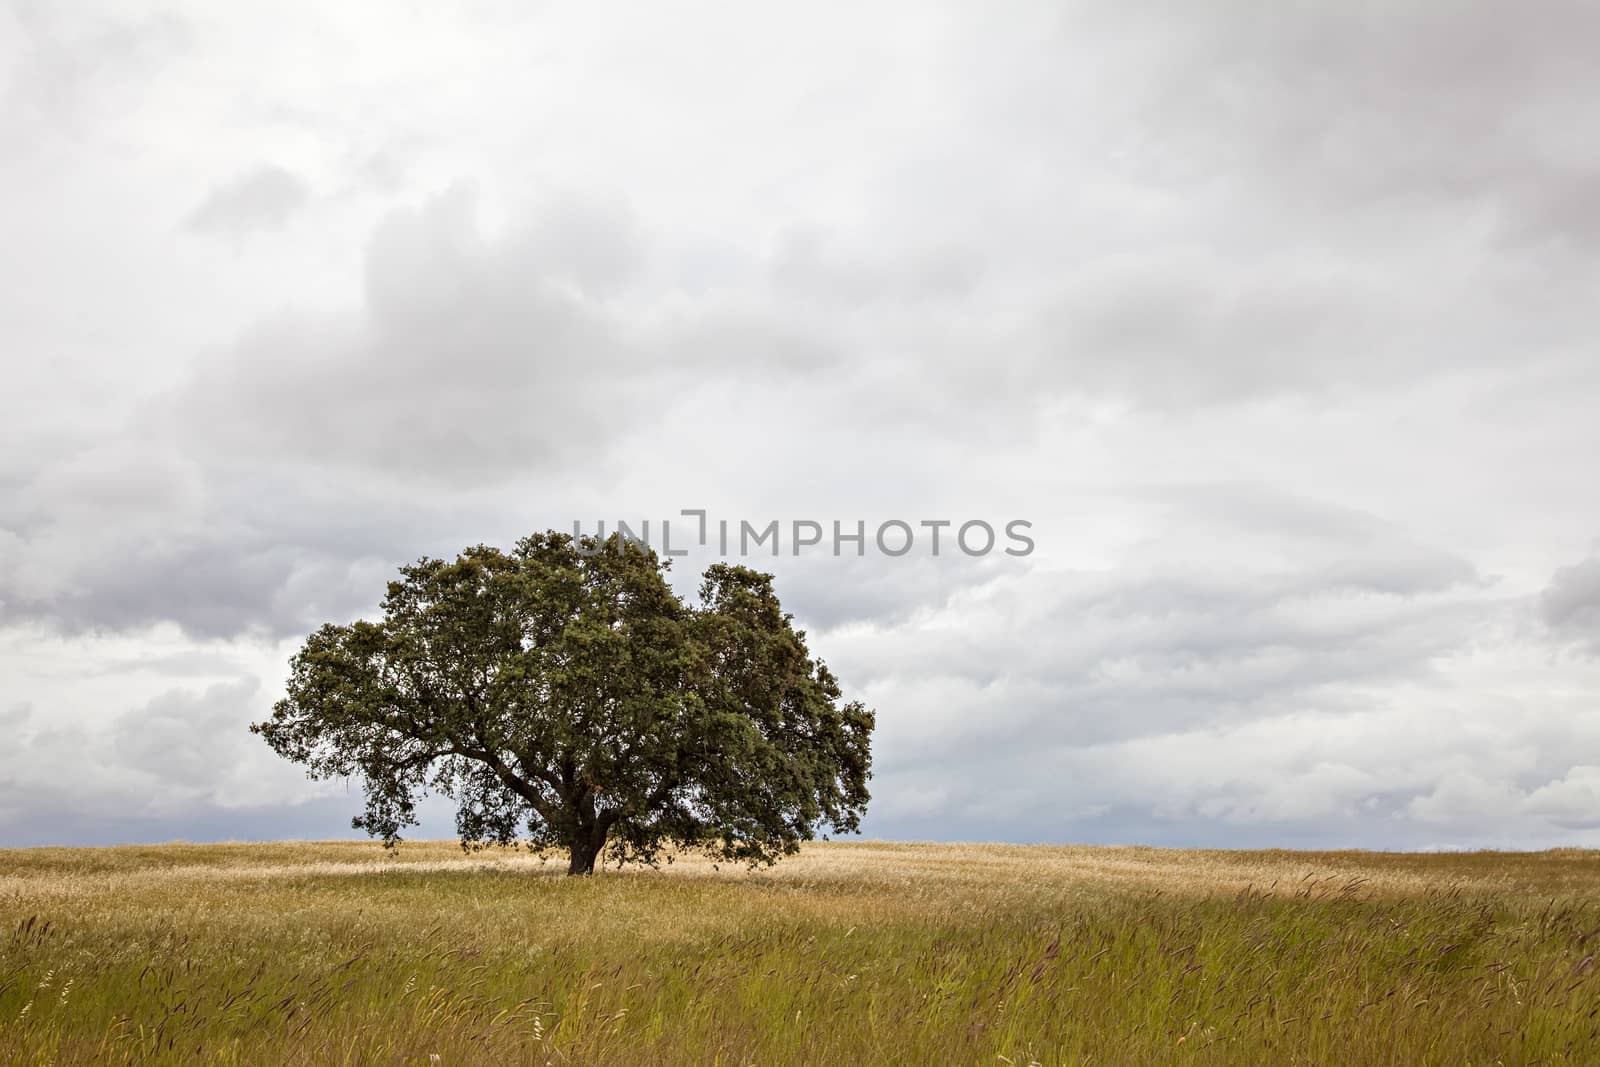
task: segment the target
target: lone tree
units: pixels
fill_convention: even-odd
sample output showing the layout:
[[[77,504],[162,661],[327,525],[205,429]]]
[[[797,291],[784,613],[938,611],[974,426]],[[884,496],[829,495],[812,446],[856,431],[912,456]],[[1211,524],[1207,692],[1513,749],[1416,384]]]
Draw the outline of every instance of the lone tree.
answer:
[[[253,731],[315,778],[359,775],[365,782],[366,807],[352,824],[392,845],[415,819],[416,801],[431,790],[453,797],[464,848],[517,842],[569,849],[569,874],[591,874],[598,857],[654,864],[664,845],[703,849],[717,858],[760,865],[794,852],[822,828],[854,833],[867,802],[873,712],[858,702],[841,703],[840,686],[781,609],[769,575],[725,563],[707,568],[696,605],[682,602],[663,577],[667,565],[645,546],[613,537],[605,542],[550,532],[527,537],[509,553],[487,546],[470,547],[455,560],[421,559],[389,584],[381,621],[322,626],[292,659],[287,695]]]

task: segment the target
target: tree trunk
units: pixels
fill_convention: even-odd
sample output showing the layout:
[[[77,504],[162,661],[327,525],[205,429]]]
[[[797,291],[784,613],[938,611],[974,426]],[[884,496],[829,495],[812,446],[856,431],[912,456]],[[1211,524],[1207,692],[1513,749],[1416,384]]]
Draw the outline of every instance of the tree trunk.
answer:
[[[581,832],[574,839],[570,847],[569,876],[577,876],[592,875],[600,847],[589,834]]]
[[[594,798],[601,790],[585,778],[583,790],[574,803],[573,835],[570,850],[569,876],[585,876],[593,874],[596,861],[602,851],[610,829],[621,813],[617,810],[597,812]]]

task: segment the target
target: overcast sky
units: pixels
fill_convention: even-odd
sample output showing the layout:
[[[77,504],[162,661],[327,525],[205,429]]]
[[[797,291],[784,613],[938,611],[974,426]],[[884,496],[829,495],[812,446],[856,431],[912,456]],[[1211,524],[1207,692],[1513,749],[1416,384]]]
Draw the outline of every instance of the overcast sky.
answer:
[[[288,657],[313,627],[368,615],[399,563],[544,529],[708,509],[713,519],[1031,521],[1032,555],[762,558],[817,651],[879,716],[867,834],[903,838],[1380,847],[1600,845],[1600,76],[1595,3],[1506,4],[971,4],[208,3],[0,1],[0,845],[349,835],[360,787],[310,782],[245,730],[281,693]],[[673,569],[685,591],[711,556],[699,549]]]

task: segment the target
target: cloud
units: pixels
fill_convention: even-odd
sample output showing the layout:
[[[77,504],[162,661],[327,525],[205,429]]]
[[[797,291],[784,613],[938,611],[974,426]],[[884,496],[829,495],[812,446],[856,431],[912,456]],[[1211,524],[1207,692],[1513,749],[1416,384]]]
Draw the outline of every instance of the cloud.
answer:
[[[268,164],[256,167],[214,187],[186,221],[187,228],[198,233],[217,234],[237,240],[253,232],[281,229],[310,202],[310,189],[304,180],[284,167]]]
[[[1584,148],[1549,139],[1552,131],[1578,115],[1570,87],[1584,76],[1581,38],[1600,25],[1592,6],[1575,0],[1553,5],[1542,20],[1514,19],[1501,10],[1421,3],[1382,21],[1361,6],[1306,8],[1265,20],[1244,4],[1231,4],[1191,18],[1172,20],[1164,3],[1140,5],[1128,20],[1100,20],[1109,32],[1143,33],[1147,46],[1164,50],[1164,78],[1151,81],[1137,96],[1143,116],[1176,135],[1197,162],[1250,174],[1258,187],[1282,200],[1296,199],[1308,209],[1347,209],[1376,219],[1408,214],[1455,214],[1479,205],[1501,208],[1497,222],[1525,226],[1534,222],[1530,210],[1594,159]]]
[[[1496,8],[1331,6],[1021,5],[1004,21],[952,5],[788,17],[703,5],[609,21],[581,7],[494,11],[479,4],[349,20],[295,0],[287,8],[137,20],[101,4],[0,6],[0,151],[14,166],[0,225],[21,236],[0,288],[0,344],[13,358],[0,406],[0,657],[21,757],[0,761],[0,819],[10,840],[343,829],[348,813],[239,731],[271,701],[292,642],[317,624],[370,614],[399,563],[597,517],[660,518],[697,505],[732,520],[1030,519],[1038,550],[1026,557],[760,557],[817,651],[880,715],[872,832],[914,836],[1362,845],[1597,840],[1584,814],[1600,732],[1600,574],[1589,542],[1600,523],[1589,457],[1600,451],[1593,338],[1596,140],[1585,136],[1595,12],[1564,0],[1534,19]],[[673,570],[687,592],[710,550]],[[171,219],[208,239],[173,241]],[[360,70],[343,61],[359,29]]]
[[[1518,790],[1523,776],[1565,771],[1561,753],[1581,750],[1586,732],[1555,707],[1488,709],[1463,674],[1487,648],[1501,647],[1520,626],[1517,604],[1484,602],[1475,568],[1368,515],[1250,486],[1215,486],[1160,495],[1168,530],[1104,570],[1059,571],[1037,564],[952,593],[916,614],[830,634],[835,668],[880,711],[876,833],[960,835],[959,826],[1003,827],[1010,840],[1159,840],[1183,845],[1243,840],[1241,827],[1274,826],[1247,839],[1321,843],[1356,842],[1379,826],[1395,840],[1423,841],[1422,824],[1461,829],[1482,816],[1482,796],[1470,804],[1433,791],[1447,776],[1496,767]],[[1523,832],[1559,833],[1552,815],[1529,806]],[[933,810],[956,821],[942,829]]]
[[[31,704],[27,702],[20,702],[12,705],[3,712],[0,712],[0,729],[9,733],[20,729],[30,718],[32,710]]]
[[[219,770],[236,764],[248,737],[238,727],[259,702],[259,683],[251,677],[231,684],[214,686],[199,694],[177,690],[168,692],[141,707],[114,720],[107,735],[120,766],[145,773],[167,785],[184,787],[205,786],[214,783]]]
[[[754,565],[777,572],[785,608],[796,614],[799,624],[823,632],[858,624],[887,627],[905,624],[920,614],[941,610],[960,594],[999,578],[1006,571],[997,559],[963,556],[947,549],[937,557],[930,554],[887,559],[848,555],[852,547],[846,544],[844,555],[806,556],[798,560],[750,561]],[[854,532],[854,523],[840,527],[847,534]],[[824,536],[831,539],[831,528]]]
[[[1600,653],[1600,558],[1591,556],[1577,563],[1559,568],[1553,575],[1540,597],[1542,620],[1558,637],[1585,643],[1590,651]]]
[[[981,279],[982,266],[970,249],[934,246],[896,250],[890,253],[880,249],[851,249],[832,234],[812,225],[793,228],[782,234],[768,266],[773,285],[790,298],[824,305],[858,306],[877,303],[903,303],[925,307],[940,300],[960,300],[971,296]]]
[[[257,480],[230,484],[226,471],[197,469],[178,461],[171,468],[195,479],[178,506],[160,491],[131,501],[114,493],[102,498],[74,496],[60,485],[36,483],[19,496],[14,530],[0,529],[0,622],[42,621],[67,632],[134,631],[169,620],[200,640],[256,631],[271,637],[305,631],[327,620],[345,621],[373,608],[395,566],[427,550],[460,549],[440,531],[457,528],[466,509],[450,515],[444,502],[424,508],[369,492]],[[143,472],[148,482],[165,452],[134,451],[121,459],[150,464]],[[80,457],[75,469],[89,471],[91,461]],[[121,463],[101,455],[94,462]]]
[[[659,314],[607,302],[643,257],[636,223],[622,204],[565,198],[496,235],[482,232],[474,193],[462,186],[387,216],[374,231],[364,255],[364,307],[358,319],[331,322],[295,315],[261,327],[163,401],[158,418],[177,424],[185,447],[232,457],[270,455],[309,464],[363,468],[434,488],[475,488],[516,474],[612,460],[617,451],[654,428],[655,406],[674,375],[764,370],[783,375],[795,349],[780,323],[712,304]]]
[[[167,689],[141,705],[97,723],[51,714],[50,709],[37,709],[12,730],[16,742],[0,762],[0,836],[9,839],[33,821],[85,821],[114,812],[119,819],[168,819],[203,808],[249,807],[275,799],[272,791],[295,783],[300,774],[265,757],[247,731],[248,723],[263,716],[269,702],[255,677],[244,677],[200,689]]]
[[[9,77],[0,93],[0,157],[25,155],[60,140],[80,136],[145,95],[167,65],[188,53],[194,44],[191,24],[169,13],[130,17],[124,12],[95,11],[91,6],[69,9],[35,0],[14,0],[0,8],[0,27],[13,45],[4,49]]]
[[[350,511],[351,497],[341,494],[339,507],[312,487],[299,487],[288,497],[263,499],[264,484],[230,485],[224,473],[157,442],[90,447],[47,464],[0,506],[0,621],[46,620],[70,630],[135,629],[170,619],[200,636],[220,636],[252,628],[298,630],[323,611],[337,615],[370,603],[382,589],[372,554],[384,537],[353,531],[394,519],[401,506],[393,503],[383,517]],[[405,527],[397,526],[392,537],[406,539]]]

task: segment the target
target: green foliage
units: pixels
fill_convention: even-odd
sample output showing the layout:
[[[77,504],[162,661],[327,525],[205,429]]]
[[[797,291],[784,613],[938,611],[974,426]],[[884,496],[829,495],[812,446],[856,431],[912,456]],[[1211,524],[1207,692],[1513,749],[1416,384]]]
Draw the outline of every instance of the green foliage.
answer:
[[[353,824],[392,844],[416,819],[416,802],[431,790],[456,800],[458,832],[467,848],[517,842],[569,849],[572,873],[589,873],[598,857],[654,864],[665,845],[703,849],[723,859],[761,865],[793,852],[822,828],[854,833],[866,804],[873,713],[858,702],[843,702],[840,686],[781,609],[769,575],[722,563],[706,570],[698,604],[683,604],[664,579],[665,563],[646,547],[612,538],[604,543],[551,532],[524,538],[511,553],[479,545],[451,561],[424,559],[404,568],[383,599],[383,621],[322,626],[293,658],[287,694],[267,721],[252,726],[279,754],[306,765],[312,778],[357,776],[365,782],[366,808]]]

